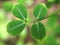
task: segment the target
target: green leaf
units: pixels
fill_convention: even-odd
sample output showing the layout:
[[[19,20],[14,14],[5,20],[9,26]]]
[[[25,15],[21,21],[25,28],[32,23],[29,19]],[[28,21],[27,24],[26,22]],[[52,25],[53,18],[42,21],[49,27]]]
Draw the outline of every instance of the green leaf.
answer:
[[[56,26],[58,19],[58,17],[56,13],[52,14],[52,15],[49,19],[48,17],[47,24],[50,28],[54,28]]]
[[[26,0],[18,0],[18,3],[23,4],[25,1]]]
[[[43,19],[44,19],[47,13],[47,7],[43,4],[38,4],[34,9],[34,13],[33,11],[35,18],[42,20]]]
[[[60,10],[58,10],[50,14],[52,16],[48,18],[47,23],[48,27],[52,29],[54,29],[58,26],[58,22],[60,11]]]
[[[13,3],[11,2],[4,2],[3,5],[3,9],[8,12],[11,12],[13,5]]]
[[[51,8],[51,7],[53,3],[49,2],[47,2],[44,4],[48,7],[46,8]]]
[[[21,19],[24,20],[27,18],[27,10],[25,6],[21,4],[16,4],[14,8],[13,9],[13,13],[15,17],[16,15],[16,17]]]
[[[31,28],[31,35],[35,40],[39,41],[43,39],[45,37],[46,33],[44,25],[40,23],[35,23],[37,24],[33,24],[33,26]]]
[[[60,25],[58,26],[57,26],[54,32],[59,35],[60,35]]]
[[[48,37],[47,35],[43,43],[43,45],[52,45],[50,44],[54,45],[58,45],[56,41],[56,38],[52,32],[50,35],[49,33]]]
[[[48,2],[54,2],[56,0],[48,0]]]
[[[11,22],[7,25],[7,32],[11,34],[12,35],[17,35],[21,32],[22,32],[25,26],[25,24],[21,21],[16,20]]]

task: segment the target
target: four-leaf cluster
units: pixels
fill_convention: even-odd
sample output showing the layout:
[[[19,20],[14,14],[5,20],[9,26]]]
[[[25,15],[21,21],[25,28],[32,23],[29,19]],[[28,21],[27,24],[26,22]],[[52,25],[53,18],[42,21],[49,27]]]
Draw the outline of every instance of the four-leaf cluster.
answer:
[[[22,19],[20,20],[15,20],[11,22],[7,25],[7,30],[9,34],[10,32],[10,34],[15,36],[16,35],[17,35],[22,32],[26,25],[26,20],[28,23],[27,16],[27,10],[25,6],[21,4],[16,4],[13,8],[12,12],[14,16],[20,19]],[[45,36],[46,34],[45,27],[44,26],[40,21],[41,19],[42,21],[45,17],[47,13],[47,7],[43,4],[39,4],[35,6],[33,13],[36,20],[37,21],[33,23],[35,24],[33,24],[30,31],[32,38],[38,41],[42,40]],[[24,21],[20,21],[22,20],[23,20]]]

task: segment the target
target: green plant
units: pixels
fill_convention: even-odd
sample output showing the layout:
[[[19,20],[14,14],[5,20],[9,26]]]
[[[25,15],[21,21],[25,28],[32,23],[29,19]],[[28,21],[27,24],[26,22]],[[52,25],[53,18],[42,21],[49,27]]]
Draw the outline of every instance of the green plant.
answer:
[[[60,0],[47,0],[47,2],[45,3],[48,8],[50,8],[53,4],[60,5]]]
[[[18,0],[18,3],[23,4],[25,1],[26,0]]]
[[[14,4],[12,7],[10,4],[11,7],[7,9],[8,10],[7,13],[8,11],[11,12],[12,12],[15,17],[19,18],[19,20],[14,20],[7,25],[7,32],[11,34],[12,35],[17,36],[15,35],[19,35],[19,33],[21,33],[25,27],[26,26],[30,23],[33,22],[32,26],[30,31],[32,38],[39,42],[46,36],[46,30],[44,26],[41,21],[49,17],[52,17],[50,16],[46,17],[47,11],[48,10],[46,6],[44,5],[46,4],[40,4],[36,5],[33,12],[35,18],[36,19],[32,20],[28,18],[29,16],[27,14],[27,9],[24,5],[20,4]],[[10,6],[8,5],[7,5],[8,7]],[[8,9],[10,9],[9,11]]]
[[[40,4],[36,5],[36,7],[34,9],[33,13],[35,17],[35,20],[32,20],[28,19],[27,14],[27,10],[25,6],[21,4],[15,4],[17,5],[13,6],[13,10],[12,11],[13,15],[20,19],[21,20],[15,20],[11,22],[7,25],[7,30],[9,34],[10,32],[10,34],[15,36],[16,35],[17,35],[22,32],[25,27],[26,26],[28,26],[26,25],[30,23],[28,22],[33,22],[34,23],[31,28],[31,32],[30,30],[31,35],[35,40],[39,42],[45,37],[46,33],[44,25],[40,22],[41,20],[45,19],[45,17],[47,13],[47,8],[44,4]],[[43,10],[44,10],[44,11],[43,12]]]
[[[12,2],[3,2],[3,6],[2,4],[3,9],[7,12],[11,12],[11,11],[13,4]]]

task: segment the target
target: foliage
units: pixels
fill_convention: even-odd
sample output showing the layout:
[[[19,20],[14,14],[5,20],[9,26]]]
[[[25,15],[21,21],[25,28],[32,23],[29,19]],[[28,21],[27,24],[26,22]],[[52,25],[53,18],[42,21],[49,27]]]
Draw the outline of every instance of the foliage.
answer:
[[[43,43],[41,44],[46,45],[52,45],[50,44],[55,45],[57,45],[56,39],[54,35],[54,33],[52,33],[47,36],[46,37]]]
[[[55,34],[60,35],[60,25],[56,27],[55,30]]]
[[[23,2],[25,2],[25,0],[18,0],[18,4],[14,4],[10,2],[5,2],[3,3],[3,8],[6,12],[12,12],[14,16],[17,17],[19,20],[14,20],[9,23],[8,23],[8,25],[7,25],[7,31],[10,34],[14,36],[19,35],[19,32],[21,34],[22,31],[24,31],[25,27],[27,26],[27,23],[29,24],[30,22],[33,22],[32,26],[31,26],[31,30],[30,31],[31,36],[33,39],[40,43],[41,40],[43,40],[44,37],[46,36],[46,33],[47,32],[44,25],[42,24],[42,22],[41,22],[42,20],[46,19],[47,10],[48,10],[47,7],[51,7],[51,6],[54,3],[54,4],[60,4],[60,1],[59,0],[48,0],[45,7],[45,4],[38,4],[34,7],[33,14],[35,18],[34,20],[31,20],[30,19],[28,20],[28,15],[27,12],[28,12],[26,7],[25,7],[25,5],[23,5]],[[59,34],[60,35],[60,31],[59,31],[60,30],[60,26],[58,26],[58,27],[55,24],[57,24],[58,17],[57,17],[59,13],[58,13],[58,11],[52,14],[51,14],[52,16],[50,18],[48,18],[47,24],[50,28],[56,28],[54,26],[56,26],[57,27],[55,31],[55,34]],[[52,44],[52,45],[58,45],[56,43],[55,37],[54,37],[55,35],[52,34],[48,36],[46,39],[44,40],[45,42],[43,43],[43,45],[51,45]],[[23,40],[23,36],[21,37],[22,38],[21,40]],[[21,44],[25,43],[22,41]],[[18,45],[20,44],[20,42],[17,43]],[[46,6],[48,6],[46,7]],[[8,7],[6,8],[6,7]],[[0,17],[2,17],[0,16]],[[30,3],[31,4],[31,3]]]
[[[53,15],[49,18],[48,19],[47,23],[48,27],[52,28],[54,30],[58,25],[59,19],[58,21],[60,13],[60,9],[55,12],[49,15]]]
[[[22,32],[25,27],[26,26],[28,22],[33,22],[34,23],[31,28],[31,32],[30,32],[33,39],[35,39],[35,40],[40,42],[45,36],[46,35],[46,31],[44,26],[40,21],[44,19],[47,13],[47,6],[46,8],[45,4],[40,4],[36,5],[35,9],[34,7],[34,12],[33,13],[35,17],[35,20],[27,20],[27,9],[24,5],[20,4],[16,4],[15,6],[14,4],[14,8],[12,5],[12,11],[13,15],[20,19],[21,20],[15,20],[9,23],[8,22],[7,28],[7,32],[10,33],[10,34],[15,36]],[[44,11],[43,12],[43,10],[44,10]]]
[[[21,4],[16,4],[15,7],[14,6],[12,13],[13,11],[14,16],[15,16],[20,19],[25,20],[27,19],[27,10],[25,6]]]
[[[11,12],[11,11],[13,4],[12,2],[3,2],[3,9],[7,12]]]
[[[42,40],[42,38],[44,38],[46,34],[45,28],[43,24],[39,23],[35,23],[37,24],[33,24],[33,26],[31,28],[31,34],[34,39],[38,41]]]
[[[10,34],[15,35],[20,33],[21,31],[22,33],[23,28],[24,30],[25,24],[21,21],[16,20],[11,22],[10,22],[7,27],[7,30]],[[17,32],[17,30],[18,30],[18,31]]]
[[[18,1],[18,3],[22,4],[26,1],[24,0],[16,0]]]
[[[48,8],[50,8],[53,4],[57,4],[58,5],[59,4],[60,6],[60,0],[49,0],[45,3]]]
[[[33,12],[36,19],[40,20],[44,19],[47,13],[47,7],[43,4],[39,4],[34,8],[34,12]],[[43,5],[43,6],[42,7],[42,5]],[[43,12],[43,10],[44,10],[44,11]]]

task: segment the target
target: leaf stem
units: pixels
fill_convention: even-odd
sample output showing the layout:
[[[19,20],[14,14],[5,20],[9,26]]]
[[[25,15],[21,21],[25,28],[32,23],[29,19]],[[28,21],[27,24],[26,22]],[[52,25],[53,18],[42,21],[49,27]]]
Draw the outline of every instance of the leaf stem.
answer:
[[[34,22],[41,21],[50,17],[54,16],[55,15],[51,15],[49,16],[48,16],[44,18],[41,20],[40,19],[34,20],[27,20],[27,22]]]
[[[39,21],[42,21],[43,20],[51,17],[55,15],[51,15],[49,16],[48,16],[44,18],[41,20]]]
[[[29,20],[26,22],[36,22],[36,20]]]

